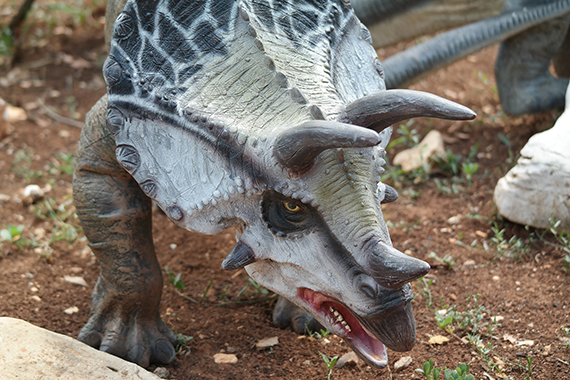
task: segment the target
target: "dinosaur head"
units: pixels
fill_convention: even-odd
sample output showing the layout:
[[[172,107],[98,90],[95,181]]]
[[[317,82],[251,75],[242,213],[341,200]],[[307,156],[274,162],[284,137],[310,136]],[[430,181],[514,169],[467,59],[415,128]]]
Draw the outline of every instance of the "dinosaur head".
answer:
[[[392,124],[411,117],[426,116],[454,119],[472,119],[475,113],[461,106],[426,93],[403,90],[385,91],[382,71],[366,29],[355,17],[348,0],[329,0],[289,2],[253,0],[230,1],[160,0],[140,2],[129,0],[115,23],[110,52],[104,70],[108,93],[107,127],[115,138],[117,160],[176,224],[195,232],[214,234],[234,225],[238,231],[237,244],[221,265],[228,270],[244,267],[255,280],[305,309],[330,330],[346,339],[358,354],[375,367],[387,365],[385,345],[395,350],[409,350],[415,342],[415,326],[410,304],[412,297],[409,282],[427,273],[429,265],[393,249],[380,204],[396,200],[397,192],[379,180]]]

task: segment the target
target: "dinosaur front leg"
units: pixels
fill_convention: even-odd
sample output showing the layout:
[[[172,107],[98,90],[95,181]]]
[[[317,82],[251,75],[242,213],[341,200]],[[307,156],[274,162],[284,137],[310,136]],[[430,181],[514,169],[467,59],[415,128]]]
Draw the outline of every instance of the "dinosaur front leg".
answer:
[[[273,322],[277,327],[284,328],[291,326],[293,330],[299,334],[310,334],[314,332],[318,332],[325,329],[316,319],[307,312],[286,299],[285,297],[279,296],[278,300],[273,311]]]
[[[498,92],[504,111],[511,115],[542,112],[557,108],[563,108],[566,90],[568,86],[568,79],[554,77],[549,70],[552,59],[556,57],[564,41],[565,36],[570,25],[570,14],[565,16],[549,21],[534,27],[501,43],[495,66],[495,70]],[[537,1],[521,0],[512,0],[506,3],[518,8],[535,3]]]
[[[176,339],[173,333],[160,319],[159,306],[162,290],[162,277],[152,238],[151,201],[141,190],[133,178],[120,167],[115,158],[115,143],[105,124],[107,101],[105,96],[93,108],[89,114],[79,142],[77,163],[74,175],[74,196],[77,212],[87,237],[101,267],[101,271],[92,296],[92,307],[88,322],[78,335],[80,340],[103,351],[111,353],[137,363],[142,366],[148,366],[150,362],[161,363],[171,362],[175,356],[173,345]]]

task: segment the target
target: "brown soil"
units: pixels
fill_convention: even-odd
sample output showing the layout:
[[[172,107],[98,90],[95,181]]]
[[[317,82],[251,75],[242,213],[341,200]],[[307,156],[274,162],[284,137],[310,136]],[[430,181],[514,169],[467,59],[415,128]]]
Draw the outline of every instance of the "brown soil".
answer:
[[[446,305],[456,305],[459,311],[468,310],[466,299],[479,294],[478,305],[484,307],[484,322],[491,322],[490,316],[505,317],[493,333],[482,330],[483,344],[493,346],[492,362],[503,361],[502,373],[515,379],[570,379],[570,348],[564,344],[563,327],[570,328],[570,276],[563,274],[563,251],[536,239],[529,241],[531,231],[499,219],[492,200],[494,185],[512,164],[507,146],[498,139],[500,133],[510,139],[512,155],[516,155],[531,135],[551,127],[559,112],[513,118],[503,115],[494,87],[493,70],[495,47],[472,56],[418,83],[414,88],[429,91],[467,105],[480,114],[474,122],[466,123],[421,119],[413,125],[422,135],[435,128],[446,136],[447,148],[465,157],[477,142],[481,144],[473,161],[480,164],[472,185],[452,196],[440,192],[432,179],[400,180],[395,185],[402,194],[398,202],[385,206],[385,219],[390,220],[393,245],[433,264],[434,268],[428,276],[432,305],[417,281],[413,286],[418,297],[413,301],[417,324],[417,346],[409,353],[389,352],[390,367],[379,371],[361,363],[333,370],[333,379],[418,379],[422,376],[413,370],[431,357],[440,367],[469,363],[476,379],[502,378],[500,373],[474,352],[475,345],[459,340],[466,332],[457,330],[455,337],[438,328],[434,312]],[[0,192],[12,198],[0,203],[0,230],[10,225],[24,225],[23,239],[37,238],[40,247],[4,243],[0,247],[0,316],[15,317],[75,338],[88,317],[91,294],[99,268],[82,235],[68,243],[62,239],[47,246],[48,239],[58,233],[53,228],[60,223],[49,217],[42,219],[36,215],[44,203],[27,205],[20,192],[27,184],[52,185],[45,197],[55,199],[54,209],[67,203],[71,196],[71,176],[57,169],[57,154],[74,152],[81,129],[50,119],[36,100],[40,97],[46,105],[67,118],[78,112],[80,120],[105,90],[101,73],[104,50],[101,24],[93,21],[47,36],[44,43],[24,44],[12,69],[0,70],[0,97],[12,105],[28,108],[28,120],[13,123],[0,142]],[[182,347],[176,361],[167,367],[172,379],[262,379],[270,377],[285,379],[326,379],[326,369],[319,352],[330,356],[341,355],[351,350],[338,337],[328,336],[326,340],[301,337],[290,331],[275,328],[270,321],[274,299],[250,302],[261,297],[251,285],[237,304],[239,291],[249,283],[245,272],[229,273],[221,271],[220,262],[235,243],[232,230],[216,236],[198,236],[175,227],[162,213],[155,212],[154,235],[161,266],[180,276],[186,287],[181,293],[201,302],[193,303],[179,295],[166,274],[161,316],[175,332],[194,338]],[[491,228],[493,221],[506,230],[505,238],[520,237],[526,248],[499,256]],[[237,353],[238,363],[233,365],[214,364],[213,355],[220,352]],[[431,251],[442,257],[449,253],[457,263],[449,270],[428,256]],[[256,350],[255,342],[277,335],[280,344],[265,350]],[[401,372],[394,372],[393,363],[405,355],[413,357],[413,364]],[[81,276],[87,281],[87,288],[64,282],[62,276]],[[436,334],[451,338],[446,345],[430,345],[427,341]],[[460,224],[448,224],[449,217],[461,215]],[[80,310],[70,316],[63,311],[75,305]],[[21,154],[24,150],[31,161],[29,169]],[[503,338],[507,333],[516,339],[515,344]],[[523,340],[532,340],[534,345],[516,345]],[[79,226],[73,214],[66,222]],[[527,358],[532,358],[531,374],[527,369]],[[420,194],[414,200],[409,188]],[[212,287],[202,299],[210,282]]]

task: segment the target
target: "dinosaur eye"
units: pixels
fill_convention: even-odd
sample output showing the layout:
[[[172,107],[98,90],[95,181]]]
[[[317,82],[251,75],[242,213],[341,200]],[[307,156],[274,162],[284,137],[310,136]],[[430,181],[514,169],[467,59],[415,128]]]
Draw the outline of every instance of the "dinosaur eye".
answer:
[[[267,226],[274,234],[284,237],[288,235],[311,229],[316,226],[317,220],[317,213],[312,207],[273,191],[265,193],[262,203],[262,216]]]
[[[283,202],[283,204],[286,210],[290,212],[296,213],[300,211],[301,211],[301,207],[298,205],[292,202]]]

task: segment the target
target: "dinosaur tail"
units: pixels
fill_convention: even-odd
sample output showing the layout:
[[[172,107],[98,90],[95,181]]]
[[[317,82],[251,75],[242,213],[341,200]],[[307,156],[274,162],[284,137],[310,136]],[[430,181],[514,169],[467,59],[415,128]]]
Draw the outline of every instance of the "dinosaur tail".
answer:
[[[546,5],[527,7],[516,11],[506,12],[494,17],[460,27],[437,36],[426,42],[405,50],[384,60],[383,65],[385,73],[386,88],[393,88],[404,87],[437,70],[495,43],[502,41],[540,23],[562,16],[570,11],[570,0],[558,0]]]
[[[388,0],[390,1],[382,0],[352,0],[351,4],[355,12],[361,21],[366,25],[371,25],[388,19],[391,17],[404,12],[417,5],[430,2],[434,0]]]

